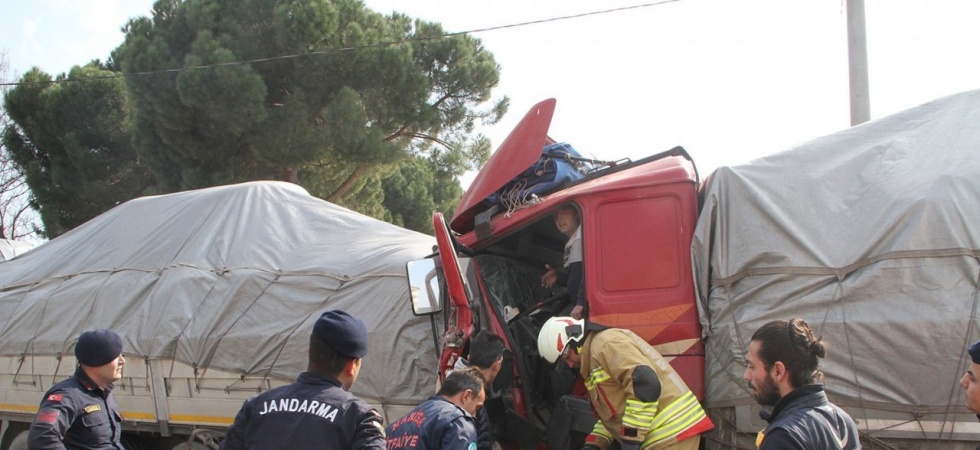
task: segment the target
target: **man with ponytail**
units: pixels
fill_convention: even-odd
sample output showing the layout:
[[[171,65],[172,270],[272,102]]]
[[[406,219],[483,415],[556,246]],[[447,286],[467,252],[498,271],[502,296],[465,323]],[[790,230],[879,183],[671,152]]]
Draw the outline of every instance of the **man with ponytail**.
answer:
[[[776,320],[765,324],[753,334],[746,357],[747,366],[742,378],[747,382],[753,396],[760,405],[773,407],[772,411],[759,413],[769,424],[759,435],[756,442],[759,449],[765,450],[778,449],[811,449],[856,450],[861,448],[857,428],[851,417],[839,407],[829,402],[822,384],[818,384],[823,375],[818,369],[818,359],[826,356],[826,346],[821,337],[817,337],[802,318],[794,318],[788,321]]]

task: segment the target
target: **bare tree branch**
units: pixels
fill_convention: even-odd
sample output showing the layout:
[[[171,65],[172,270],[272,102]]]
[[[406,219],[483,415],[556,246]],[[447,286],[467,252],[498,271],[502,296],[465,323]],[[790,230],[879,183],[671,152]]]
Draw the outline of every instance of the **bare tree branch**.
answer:
[[[13,125],[0,101],[0,239],[22,240],[34,243],[42,242],[40,220],[36,211],[30,208],[31,193],[26,183],[26,178],[21,170],[11,158],[6,148],[2,146],[2,137],[7,127]],[[13,79],[5,49],[0,51],[0,83],[7,83]],[[1,86],[0,93],[3,97],[11,87]]]

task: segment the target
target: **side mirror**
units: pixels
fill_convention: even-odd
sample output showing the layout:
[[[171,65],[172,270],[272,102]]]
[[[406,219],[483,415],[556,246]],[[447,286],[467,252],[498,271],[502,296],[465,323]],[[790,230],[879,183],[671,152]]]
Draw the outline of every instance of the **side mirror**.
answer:
[[[439,282],[436,270],[435,259],[429,259],[411,261],[406,264],[413,312],[417,316],[434,314],[442,311],[443,307]]]

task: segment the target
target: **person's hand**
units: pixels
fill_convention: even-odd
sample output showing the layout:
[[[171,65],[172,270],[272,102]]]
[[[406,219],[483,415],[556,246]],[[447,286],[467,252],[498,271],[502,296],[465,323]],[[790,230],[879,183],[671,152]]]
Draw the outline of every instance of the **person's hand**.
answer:
[[[582,319],[584,308],[584,307],[580,305],[576,305],[571,311],[570,313],[571,317],[572,317],[577,320]]]
[[[551,288],[556,284],[557,280],[557,274],[555,270],[549,265],[545,263],[546,271],[541,278],[541,286],[547,288]]]

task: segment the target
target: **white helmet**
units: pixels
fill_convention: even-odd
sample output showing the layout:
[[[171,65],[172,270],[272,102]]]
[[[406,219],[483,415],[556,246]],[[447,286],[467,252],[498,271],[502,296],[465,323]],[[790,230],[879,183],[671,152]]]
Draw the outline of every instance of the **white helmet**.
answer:
[[[572,341],[579,342],[584,336],[584,320],[570,317],[563,317],[557,316],[549,319],[545,322],[540,331],[538,337],[538,348],[540,356],[552,363],[556,362],[568,344]],[[568,335],[571,331],[572,335]]]

